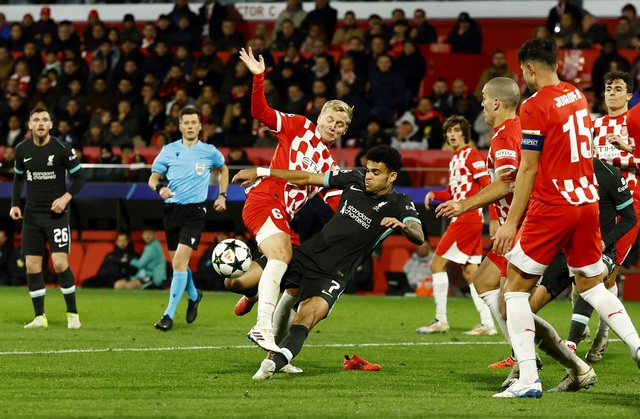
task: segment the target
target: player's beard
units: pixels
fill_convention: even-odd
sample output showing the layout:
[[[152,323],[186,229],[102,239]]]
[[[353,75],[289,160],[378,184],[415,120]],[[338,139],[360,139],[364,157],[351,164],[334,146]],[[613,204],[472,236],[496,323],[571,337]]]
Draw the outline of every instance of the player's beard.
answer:
[[[45,143],[49,136],[49,132],[48,132],[43,136],[41,137],[37,135],[35,131],[33,131],[33,139],[35,144],[39,146],[41,146]]]

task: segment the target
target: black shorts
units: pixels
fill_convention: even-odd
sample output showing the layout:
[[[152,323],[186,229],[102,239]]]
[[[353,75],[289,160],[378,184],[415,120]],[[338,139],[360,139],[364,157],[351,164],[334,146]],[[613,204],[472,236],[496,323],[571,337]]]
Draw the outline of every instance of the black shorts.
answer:
[[[52,212],[33,212],[26,210],[24,219],[22,232],[23,236],[22,241],[22,249],[24,255],[35,256],[42,256],[45,250],[47,241],[50,246],[51,253],[64,253],[68,254],[70,252],[71,234],[69,223],[70,218],[68,209],[60,215]]]
[[[564,253],[560,253],[551,263],[545,271],[540,284],[546,287],[548,292],[552,297],[553,300],[570,285],[574,282],[573,276],[570,276],[566,257]],[[602,256],[602,262],[607,266],[608,274],[603,280],[604,282],[610,277],[615,266],[616,253],[615,246],[612,246],[612,249],[606,249]]]
[[[318,296],[324,299],[329,305],[329,313],[345,289],[347,281],[316,269],[310,268],[316,264],[300,253],[294,250],[293,258],[282,282],[282,288],[286,289],[291,288],[299,288],[298,300],[296,307],[301,302],[312,297]]]
[[[205,225],[206,211],[205,203],[200,204],[189,204],[185,205],[175,204],[165,204],[164,226],[166,234],[167,245],[169,251],[175,251],[180,243],[195,250],[197,249],[201,235]]]

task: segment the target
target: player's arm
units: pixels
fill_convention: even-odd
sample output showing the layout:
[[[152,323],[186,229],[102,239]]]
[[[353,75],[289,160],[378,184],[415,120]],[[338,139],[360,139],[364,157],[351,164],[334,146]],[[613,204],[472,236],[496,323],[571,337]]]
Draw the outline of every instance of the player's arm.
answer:
[[[17,220],[23,218],[22,212],[20,206],[21,199],[21,195],[24,183],[25,178],[24,173],[24,167],[19,167],[19,163],[22,162],[22,158],[16,155],[14,167],[14,178],[12,188],[12,198],[10,212],[10,216],[13,220]]]
[[[381,220],[381,225],[386,227],[395,229],[399,231],[410,241],[415,244],[419,246],[423,244],[424,240],[424,234],[422,229],[422,225],[418,222],[412,219],[408,219],[405,223],[401,222],[395,218],[391,217],[386,217]]]
[[[498,230],[494,237],[494,249],[499,255],[503,255],[511,250],[519,221],[524,213],[536,179],[540,155],[540,151],[522,149],[521,161],[515,183],[513,198],[506,221]]]
[[[511,193],[510,185],[500,179],[500,174],[508,171],[505,169],[497,172],[496,180],[485,187],[478,193],[460,201],[456,201],[450,200],[439,205],[436,209],[436,217],[444,216],[448,218],[459,216],[466,212],[480,208],[498,201]]]
[[[168,186],[160,182],[160,178],[163,174],[156,172],[152,172],[148,181],[148,186],[157,193],[158,193],[163,200],[173,196],[173,192],[168,188]]]
[[[233,184],[242,180],[241,186],[245,186],[253,182],[259,177],[265,177],[269,176],[285,180],[293,184],[301,186],[311,185],[318,186],[325,186],[325,179],[327,174],[321,173],[312,173],[304,171],[296,171],[277,169],[261,168],[242,169],[236,174],[232,180]]]
[[[229,168],[224,164],[215,170],[218,172],[218,177],[219,195],[214,204],[214,209],[218,212],[222,212],[226,210],[226,206],[227,194],[229,182]]]
[[[246,65],[250,72],[254,75],[251,102],[251,112],[253,117],[267,126],[271,131],[279,131],[278,120],[275,110],[269,107],[267,103],[264,90],[265,63],[261,54],[258,60],[254,57],[251,47],[246,50],[242,48],[239,53],[240,60]]]
[[[604,249],[615,243],[625,234],[635,226],[637,219],[633,205],[633,199],[630,191],[628,187],[624,188],[627,183],[620,171],[616,168],[612,168],[613,172],[602,181],[598,180],[601,190],[605,190],[610,195],[611,201],[615,207],[618,220],[615,226],[606,232],[602,231],[602,239],[604,243]],[[593,164],[604,164],[598,161]]]
[[[53,201],[51,208],[52,211],[59,214],[63,212],[70,201],[74,197],[81,191],[85,184],[85,180],[83,172],[81,168],[81,164],[79,162],[77,165],[70,169],[68,171],[72,179],[72,182],[69,191],[65,192],[62,196]]]

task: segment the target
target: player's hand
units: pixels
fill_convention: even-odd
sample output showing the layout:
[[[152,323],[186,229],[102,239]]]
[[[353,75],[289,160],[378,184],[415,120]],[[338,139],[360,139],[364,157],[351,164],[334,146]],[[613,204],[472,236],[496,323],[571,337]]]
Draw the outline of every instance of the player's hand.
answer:
[[[384,217],[381,221],[381,226],[394,229],[401,230],[406,230],[407,228],[406,224],[403,223],[393,217]]]
[[[256,168],[252,168],[248,169],[243,169],[238,172],[232,179],[232,183],[236,183],[242,181],[241,186],[246,186],[256,181],[258,177]]]
[[[172,192],[170,188],[165,186],[165,187],[162,188],[159,193],[160,197],[164,200],[169,198],[175,195],[176,194]]]
[[[628,145],[621,137],[615,134],[610,134],[606,136],[607,141],[617,149],[620,150],[628,152],[633,152],[633,148]]]
[[[500,227],[499,220],[490,220],[489,229],[490,237],[494,237],[499,227]]]
[[[426,194],[424,203],[427,210],[431,209],[430,208],[429,203],[435,199],[435,196],[433,192],[431,191]]]
[[[9,215],[14,220],[18,220],[23,218],[23,216],[20,207],[16,206],[12,207],[11,207]]]
[[[223,196],[219,196],[214,203],[213,207],[216,212],[222,212],[226,211],[226,198]]]
[[[492,239],[494,240],[493,249],[499,256],[503,256],[512,249],[513,244],[517,229],[517,228],[509,223],[505,223],[503,226],[499,227],[496,232]]]
[[[259,61],[255,59],[252,52],[252,48],[249,46],[248,51],[243,48],[240,49],[239,56],[244,63],[252,74],[259,74],[264,73],[266,67],[265,65],[264,58],[259,54]]]
[[[451,218],[459,216],[463,214],[464,212],[462,203],[454,200],[450,200],[440,204],[436,209],[436,217],[443,217]]]
[[[52,205],[51,206],[51,211],[58,214],[62,213],[65,209],[71,198],[70,195],[66,194],[53,201]]]
[[[500,178],[503,182],[507,183],[511,183],[515,182],[518,170],[516,169],[509,169],[511,170],[506,170],[501,173]]]
[[[604,251],[606,248],[605,242],[602,239],[601,241],[601,248],[603,252],[604,252]]]

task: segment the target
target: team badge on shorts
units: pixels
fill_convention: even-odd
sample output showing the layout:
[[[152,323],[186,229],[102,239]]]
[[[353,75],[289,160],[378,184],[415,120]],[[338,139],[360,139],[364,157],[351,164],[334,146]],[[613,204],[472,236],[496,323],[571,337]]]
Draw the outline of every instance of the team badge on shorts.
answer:
[[[195,171],[197,175],[202,176],[205,172],[206,167],[205,163],[196,163],[195,166]]]

